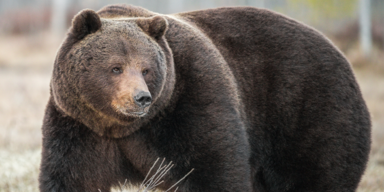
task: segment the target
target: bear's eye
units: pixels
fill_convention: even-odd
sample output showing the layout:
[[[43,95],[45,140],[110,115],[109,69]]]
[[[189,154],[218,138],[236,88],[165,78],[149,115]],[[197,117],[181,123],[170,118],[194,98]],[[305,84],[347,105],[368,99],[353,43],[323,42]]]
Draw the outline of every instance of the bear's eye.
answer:
[[[148,70],[143,70],[142,73],[143,77],[144,76],[148,74]]]
[[[122,69],[118,67],[114,67],[112,70],[113,73],[122,73]]]

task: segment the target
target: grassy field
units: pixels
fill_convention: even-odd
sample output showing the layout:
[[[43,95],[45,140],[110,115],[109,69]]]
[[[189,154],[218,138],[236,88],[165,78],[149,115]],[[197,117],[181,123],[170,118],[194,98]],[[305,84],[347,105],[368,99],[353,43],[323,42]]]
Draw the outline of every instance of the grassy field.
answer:
[[[61,42],[54,39],[50,39],[48,34],[35,34],[37,35],[26,37],[22,36],[8,37],[0,37],[0,150],[0,192],[13,192],[38,191],[37,186],[37,179],[40,159],[41,145],[41,127],[44,110],[49,94],[49,84],[52,66],[56,50]],[[356,76],[361,87],[362,91],[372,115],[373,128],[372,135],[373,138],[371,156],[366,172],[360,184],[358,192],[374,192],[384,191],[384,72],[367,66],[360,67],[355,69]]]

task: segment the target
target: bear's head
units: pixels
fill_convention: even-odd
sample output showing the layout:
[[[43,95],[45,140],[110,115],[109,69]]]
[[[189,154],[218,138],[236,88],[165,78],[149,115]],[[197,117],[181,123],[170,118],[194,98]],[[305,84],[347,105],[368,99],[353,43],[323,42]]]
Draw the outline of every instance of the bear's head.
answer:
[[[100,18],[98,14],[91,10],[83,10],[75,16],[66,38],[58,51],[54,66],[51,84],[51,94],[55,104],[60,111],[66,115],[72,117],[85,125],[100,135],[105,135],[115,137],[120,137],[128,135],[134,131],[164,108],[172,94],[175,79],[172,53],[164,37],[168,26],[167,20],[161,16],[155,16],[147,18]]]

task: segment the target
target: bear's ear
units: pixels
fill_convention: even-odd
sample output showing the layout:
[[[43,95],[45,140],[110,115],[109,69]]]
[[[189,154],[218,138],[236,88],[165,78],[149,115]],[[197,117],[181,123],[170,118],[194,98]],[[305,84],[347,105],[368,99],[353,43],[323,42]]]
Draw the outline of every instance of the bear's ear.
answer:
[[[74,37],[80,40],[84,38],[87,35],[95,32],[101,28],[101,22],[100,18],[95,11],[89,9],[85,9],[81,11],[76,15],[75,16],[72,21],[72,27],[70,31]]]
[[[153,16],[155,17],[145,18],[141,18],[137,20],[137,23],[140,28],[146,33],[150,36],[157,40],[159,40],[165,33],[168,27],[168,22],[164,17],[160,16]]]

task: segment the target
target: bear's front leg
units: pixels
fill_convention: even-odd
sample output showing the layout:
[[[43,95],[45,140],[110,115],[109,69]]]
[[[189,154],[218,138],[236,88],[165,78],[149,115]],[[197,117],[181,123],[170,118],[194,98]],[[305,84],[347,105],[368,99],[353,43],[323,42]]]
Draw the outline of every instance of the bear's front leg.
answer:
[[[195,131],[190,141],[192,145],[193,152],[184,154],[186,154],[185,158],[189,160],[190,166],[195,169],[191,174],[184,186],[180,186],[180,191],[190,192],[197,191],[202,191],[206,192],[210,191],[231,192],[252,192],[250,174],[251,168],[249,164],[249,157],[250,151],[248,142],[244,128],[240,121],[234,119],[229,121],[223,118],[219,119],[212,123],[212,117],[206,116],[194,127]]]
[[[42,158],[39,179],[39,187],[41,192],[98,192],[99,190],[103,192],[109,192],[112,185],[114,185],[123,180],[120,173],[125,169],[122,166],[120,155],[116,146],[112,139],[104,138],[97,135],[83,125],[74,120],[70,117],[60,114],[52,105],[48,105],[46,113],[43,128],[43,145]]]
[[[147,174],[157,157],[166,158],[164,165],[171,161],[175,166],[163,177],[164,183],[159,186],[162,190],[167,190],[192,169],[195,170],[178,184],[178,191],[183,192],[248,192],[252,191],[250,175],[251,169],[249,162],[250,151],[247,137],[245,131],[244,126],[235,111],[227,111],[223,110],[224,116],[219,113],[205,113],[205,111],[198,111],[199,114],[187,111],[184,107],[184,113],[176,111],[174,115],[169,115],[159,123],[152,124],[147,127],[140,130],[127,138],[120,140],[120,145],[128,158],[137,169],[141,171],[143,175]],[[150,176],[155,173],[152,169]],[[158,170],[155,166],[154,170]]]

